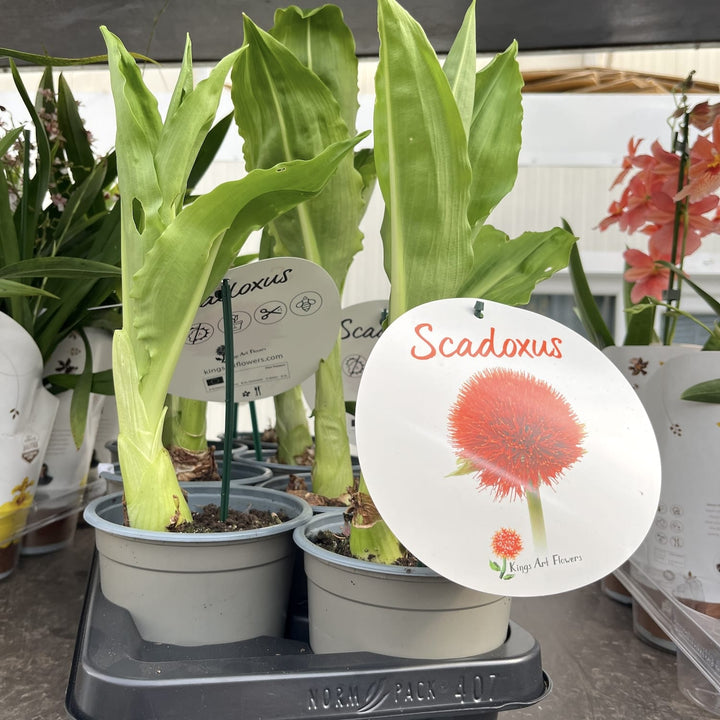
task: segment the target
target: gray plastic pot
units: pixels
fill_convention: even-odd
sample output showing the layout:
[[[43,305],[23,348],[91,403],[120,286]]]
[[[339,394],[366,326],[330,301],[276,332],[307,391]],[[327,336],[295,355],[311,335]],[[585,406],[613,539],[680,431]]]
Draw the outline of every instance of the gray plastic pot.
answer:
[[[323,529],[341,533],[343,521],[339,514],[316,514],[312,520],[295,530],[293,535],[296,545],[303,550],[308,587],[309,642],[314,653],[366,651],[399,657],[418,659],[452,659],[479,655],[497,649],[507,638],[511,598],[476,591],[453,583],[426,567],[416,568],[383,565],[341,556],[316,546],[310,539]]]
[[[272,471],[267,468],[260,467],[257,465],[238,460],[232,460],[230,469],[231,475],[230,486],[251,485],[260,485],[274,477]],[[108,494],[122,491],[123,487],[122,482],[122,475],[118,464],[115,464],[113,473],[106,470],[100,471],[100,477],[106,480]],[[217,460],[218,472],[222,474],[223,460]],[[203,483],[206,481],[196,481]]]
[[[311,507],[302,499],[270,489],[242,486],[231,488],[230,507],[243,510],[249,507],[286,513],[291,519],[283,524],[255,530],[222,533],[190,534],[146,531],[122,526],[122,493],[105,496],[90,503],[84,511],[84,518],[95,530],[101,591],[108,600],[128,610],[142,638],[149,641],[189,646],[233,642],[266,635],[281,636],[283,632],[294,556],[292,531],[312,517]],[[184,483],[192,510],[211,503],[219,504],[220,483]]]

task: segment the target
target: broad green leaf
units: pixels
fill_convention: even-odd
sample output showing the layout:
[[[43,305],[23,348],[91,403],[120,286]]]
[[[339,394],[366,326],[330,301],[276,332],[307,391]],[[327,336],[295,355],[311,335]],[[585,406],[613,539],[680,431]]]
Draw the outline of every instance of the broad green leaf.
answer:
[[[324,5],[315,9],[306,11],[294,6],[276,10],[271,35],[289,50],[325,84],[339,104],[341,116],[350,133],[355,134],[358,106],[358,63],[353,35],[344,21],[341,9],[334,5]]]
[[[527,232],[512,240],[503,232],[490,225],[486,225],[481,228],[474,241],[474,263],[471,276],[460,292],[460,296],[482,298],[512,305],[527,304],[536,285],[567,265],[569,254],[576,240],[572,234],[561,228],[556,228],[543,232]]]
[[[473,177],[468,217],[472,225],[485,220],[493,209],[511,190],[516,180],[520,148],[523,110],[521,91],[524,82],[516,59],[517,45],[514,41],[505,52],[496,56],[491,63],[477,74],[476,79],[474,108],[469,137],[469,154]]]
[[[233,71],[232,82],[236,122],[243,138],[246,164],[250,168],[266,168],[278,162],[305,158],[319,152],[330,143],[348,139],[349,130],[341,115],[339,104],[326,85],[286,47],[246,19],[245,24],[246,46]],[[320,196],[273,221],[268,230],[289,255],[305,258],[321,265],[333,278],[338,288],[342,289],[352,259],[362,246],[358,226],[365,208],[363,197],[363,179],[354,167],[353,157],[347,156]],[[313,26],[305,28],[312,32]]]
[[[203,142],[211,128],[217,111],[221,94],[228,74],[240,51],[238,50],[222,58],[213,68],[207,78],[203,80],[190,92],[184,92],[182,102],[169,113],[162,128],[155,155],[155,163],[158,181],[162,190],[163,198],[163,218],[171,217],[170,212],[175,213],[184,200],[189,176]]]
[[[465,283],[472,263],[471,233],[467,212],[471,175],[465,131],[450,85],[431,46],[419,24],[394,0],[379,0],[378,9],[380,56],[375,78],[376,98],[374,118],[375,158],[378,180],[386,206],[382,230],[386,270],[391,282],[390,322],[408,309],[427,301],[454,296]]]
[[[575,308],[583,326],[589,338],[598,348],[602,349],[615,344],[613,336],[606,324],[600,312],[590,289],[576,243],[571,249],[568,267],[574,295]],[[567,223],[563,222],[565,229],[572,232]]]
[[[469,134],[473,113],[476,79],[476,35],[475,0],[473,0],[466,12],[462,27],[454,40],[443,66],[444,71],[448,79],[459,110],[461,115],[466,134]]]
[[[720,402],[720,378],[718,378],[693,385],[684,391],[681,395],[681,399],[690,401],[716,404]]]
[[[101,30],[107,46],[112,90],[115,101],[116,125],[116,148],[120,193],[123,198],[122,207],[124,232],[133,236],[132,241],[124,243],[122,257],[123,283],[128,284],[135,271],[142,266],[145,254],[163,228],[159,215],[162,199],[155,168],[154,157],[162,126],[156,99],[144,84],[138,67],[118,38],[102,26]]]

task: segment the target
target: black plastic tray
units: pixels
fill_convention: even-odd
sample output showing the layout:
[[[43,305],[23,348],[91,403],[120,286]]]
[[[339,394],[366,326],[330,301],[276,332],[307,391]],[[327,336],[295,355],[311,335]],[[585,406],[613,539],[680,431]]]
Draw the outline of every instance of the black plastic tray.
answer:
[[[498,712],[536,704],[550,691],[550,680],[542,670],[539,644],[529,633],[511,621],[506,642],[498,650],[476,657],[450,661],[410,660],[368,653],[313,654],[308,645],[300,640],[262,637],[239,643],[193,647],[183,647],[142,641],[128,612],[106,600],[99,588],[95,559],[93,562],[66,695],[66,711],[76,720],[241,720],[320,718],[423,718],[438,717],[496,719]]]

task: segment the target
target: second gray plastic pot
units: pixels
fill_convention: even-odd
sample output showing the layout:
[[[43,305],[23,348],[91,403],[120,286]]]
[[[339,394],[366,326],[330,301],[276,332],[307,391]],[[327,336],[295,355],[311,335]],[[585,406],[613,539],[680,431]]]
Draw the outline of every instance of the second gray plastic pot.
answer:
[[[311,539],[320,531],[342,532],[343,518],[337,513],[317,514],[293,534],[295,543],[303,550],[308,587],[309,643],[315,653],[366,651],[406,658],[449,659],[474,656],[495,650],[507,639],[511,598],[476,591],[451,582],[426,567],[389,566],[341,556],[317,546]]]
[[[294,556],[292,531],[313,516],[310,506],[302,499],[270,489],[243,486],[230,488],[230,507],[240,510],[254,508],[286,513],[290,519],[281,524],[259,529],[234,532],[190,534],[139,530],[123,526],[122,493],[105,496],[94,501],[85,509],[84,518],[95,530],[101,591],[107,599],[129,611],[143,640],[188,646],[234,642],[265,635],[281,636],[283,632]],[[220,501],[220,483],[184,483],[191,510]]]

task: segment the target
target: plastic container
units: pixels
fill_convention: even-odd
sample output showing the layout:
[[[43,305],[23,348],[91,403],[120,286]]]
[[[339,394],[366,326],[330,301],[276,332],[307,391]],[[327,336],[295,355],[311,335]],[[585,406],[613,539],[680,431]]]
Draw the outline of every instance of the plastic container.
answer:
[[[532,705],[546,697],[551,683],[542,670],[540,648],[534,637],[511,621],[506,642],[495,651],[476,657],[444,662],[408,660],[369,653],[313,654],[306,643],[292,638],[257,638],[239,643],[186,647],[143,642],[127,611],[107,601],[99,589],[96,567],[93,563],[66,695],[66,710],[73,720],[126,720],[130,718],[152,718],[156,720],[236,720],[242,718],[293,720],[300,718],[358,719],[376,715],[386,720],[439,717],[496,719],[499,712]]]

